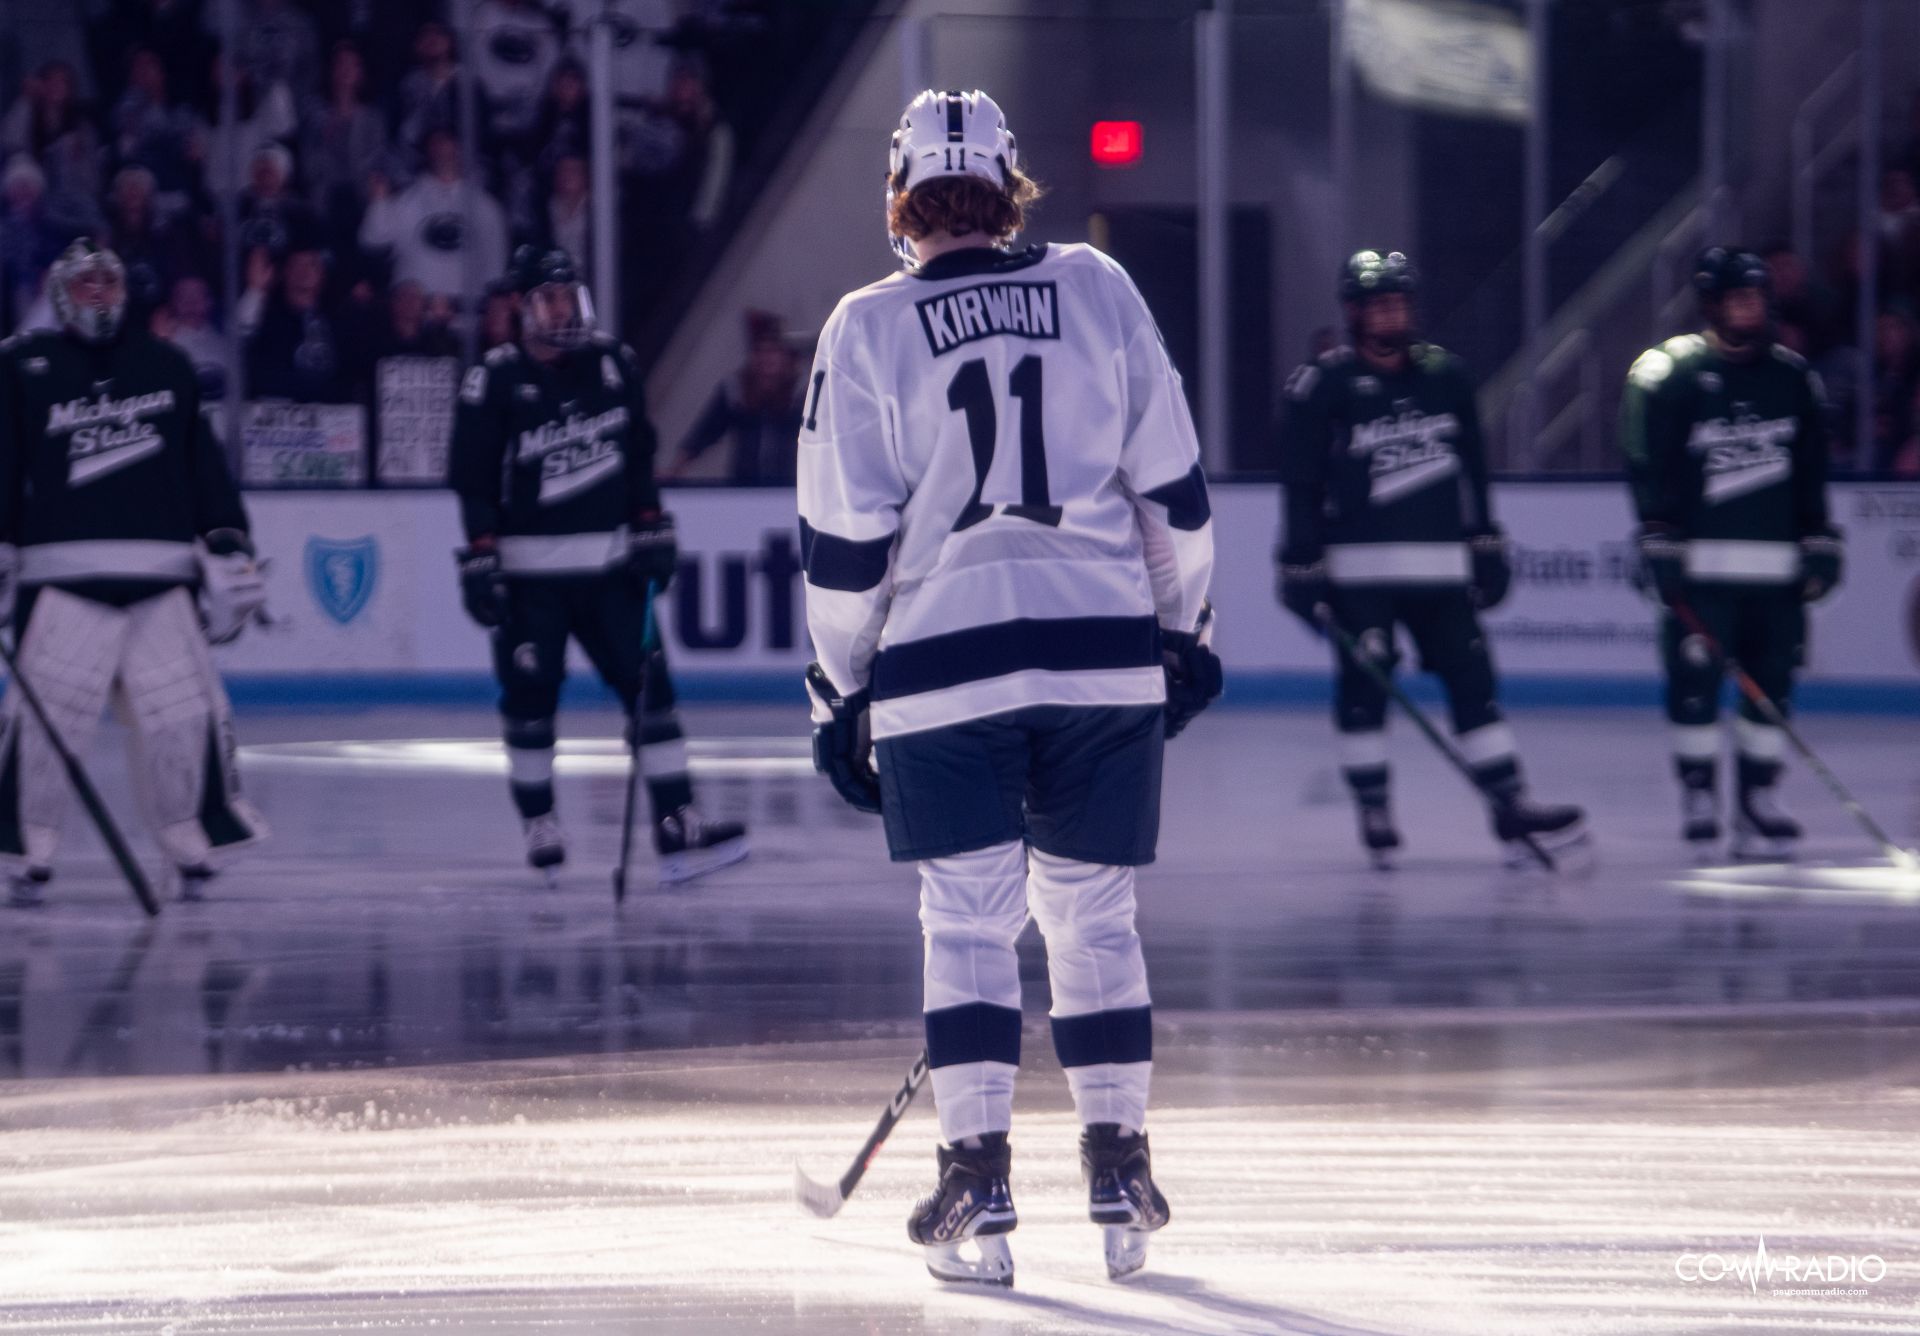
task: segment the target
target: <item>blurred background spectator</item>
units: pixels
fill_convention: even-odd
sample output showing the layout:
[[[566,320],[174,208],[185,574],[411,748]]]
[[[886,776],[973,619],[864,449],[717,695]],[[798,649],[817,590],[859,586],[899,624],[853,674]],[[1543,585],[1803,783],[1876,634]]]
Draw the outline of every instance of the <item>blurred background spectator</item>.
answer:
[[[341,40],[332,47],[325,96],[310,98],[304,114],[301,135],[301,157],[310,201],[326,224],[330,243],[338,250],[350,245],[360,226],[366,203],[368,185],[375,172],[387,170],[389,153],[385,120],[368,102],[366,61],[360,48],[348,40]]]
[[[724,439],[731,447],[725,477],[735,485],[791,484],[795,477],[797,443],[801,422],[801,360],[798,350],[788,342],[780,317],[765,311],[748,311],[745,318],[748,347],[746,360],[736,376],[720,384],[703,413],[691,428],[665,472],[668,477],[682,476],[693,462]]]
[[[482,280],[505,272],[508,236],[504,213],[498,203],[481,188],[469,189],[457,140],[449,129],[435,129],[425,139],[428,172],[404,190],[394,194],[384,173],[375,173],[370,181],[370,199],[359,235],[359,244],[373,251],[391,254],[393,279],[418,282],[426,293],[456,300],[465,289],[469,256]]]

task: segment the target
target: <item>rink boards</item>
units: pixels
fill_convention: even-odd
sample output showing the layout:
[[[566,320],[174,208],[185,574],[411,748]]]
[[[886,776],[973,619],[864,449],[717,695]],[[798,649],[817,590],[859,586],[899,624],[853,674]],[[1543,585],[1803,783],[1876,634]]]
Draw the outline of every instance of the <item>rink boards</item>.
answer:
[[[254,492],[247,498],[268,575],[273,623],[218,653],[243,699],[484,699],[488,644],[460,610],[451,552],[461,542],[454,500],[446,492]],[[1655,677],[1655,619],[1630,584],[1632,517],[1621,485],[1560,483],[1499,485],[1495,508],[1516,546],[1514,594],[1488,619],[1500,667],[1514,690],[1562,703],[1634,700]],[[682,541],[682,571],[663,605],[662,622],[677,675],[700,696],[797,697],[799,674],[809,659],[792,494],[782,489],[677,490],[670,494]],[[1878,709],[1920,708],[1920,485],[1835,485],[1832,512],[1849,536],[1847,582],[1814,612],[1808,677],[1814,702]],[[1271,554],[1277,531],[1277,488],[1231,483],[1213,489],[1218,555],[1212,596],[1221,613],[1216,643],[1242,699],[1308,695],[1325,678],[1326,649],[1273,602]]]

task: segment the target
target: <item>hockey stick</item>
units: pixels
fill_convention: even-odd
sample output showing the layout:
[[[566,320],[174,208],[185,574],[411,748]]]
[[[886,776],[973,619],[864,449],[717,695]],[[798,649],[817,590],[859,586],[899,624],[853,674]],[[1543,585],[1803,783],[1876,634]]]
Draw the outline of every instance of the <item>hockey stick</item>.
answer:
[[[50,742],[70,781],[140,906],[149,917],[158,917],[160,907],[149,882],[82,766],[55,729],[35,690],[21,671],[15,650],[0,637],[0,660],[4,660],[12,682]]]
[[[812,1179],[796,1163],[794,1187],[796,1201],[816,1217],[830,1218],[836,1214],[856,1188],[888,1136],[905,1112],[926,1080],[929,1072],[927,1051],[923,1049],[915,1058],[902,1084],[891,1098],[874,1129],[848,1169],[835,1183],[823,1184]]]
[[[1712,654],[1725,662],[1741,692],[1771,727],[1778,728],[1840,803],[1882,848],[1885,857],[1897,868],[1910,873],[1920,871],[1920,856],[1896,844],[1843,783],[1812,749],[1769,696],[1736,660],[1728,655],[1691,606],[1676,599],[1669,608],[1690,634],[1700,638]]]
[[[1497,812],[1511,806],[1510,801],[1490,790],[1467,762],[1426,717],[1424,713],[1396,683],[1390,675],[1363,652],[1355,639],[1335,621],[1330,610],[1322,606],[1316,609],[1316,619],[1345,656],[1393,699],[1448,762],[1461,773]],[[1546,871],[1557,871],[1556,861],[1532,834],[1524,834],[1518,838]]]
[[[626,893],[634,830],[640,760],[640,737],[641,719],[645,712],[645,696],[652,677],[649,671],[643,678],[640,692],[636,699],[629,756],[629,770],[626,783],[619,862],[611,876],[616,907],[623,903]],[[648,581],[642,636],[642,649],[649,659],[658,648],[656,623],[654,613],[655,583]]]

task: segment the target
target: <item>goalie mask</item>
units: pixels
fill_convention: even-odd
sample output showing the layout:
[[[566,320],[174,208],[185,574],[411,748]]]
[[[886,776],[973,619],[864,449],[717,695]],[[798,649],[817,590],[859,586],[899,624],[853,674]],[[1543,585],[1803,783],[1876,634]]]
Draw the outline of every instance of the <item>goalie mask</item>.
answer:
[[[520,320],[524,338],[561,350],[577,349],[587,343],[596,327],[592,300],[571,258],[562,250],[539,251],[525,246],[515,256],[513,268],[514,285],[521,298]]]
[[[998,104],[985,92],[936,91],[929,89],[916,96],[905,110],[890,145],[886,197],[887,216],[891,217],[895,198],[940,177],[974,176],[1002,190],[1010,190],[1018,156],[1015,139]],[[909,265],[918,263],[908,240],[890,233],[891,245]]]
[[[127,303],[127,280],[124,266],[117,255],[84,239],[75,240],[50,267],[46,284],[49,301],[59,322],[73,336],[88,344],[102,344],[116,338],[124,321]]]

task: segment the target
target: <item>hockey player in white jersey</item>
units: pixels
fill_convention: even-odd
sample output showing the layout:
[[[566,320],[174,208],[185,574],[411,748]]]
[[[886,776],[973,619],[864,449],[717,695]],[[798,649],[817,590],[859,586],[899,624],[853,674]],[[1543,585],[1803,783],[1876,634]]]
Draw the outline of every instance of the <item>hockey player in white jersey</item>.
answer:
[[[1147,1233],[1168,1222],[1168,1204],[1152,1181],[1145,1125],[1151,1056],[1150,998],[1135,920],[1134,869],[1155,857],[1163,744],[1220,693],[1220,663],[1199,635],[1212,563],[1210,511],[1193,428],[1178,377],[1140,295],[1120,266],[1087,245],[1011,247],[1034,195],[999,107],[986,94],[925,91],[907,107],[889,155],[888,228],[905,270],[844,297],[823,330],[804,411],[798,483],[809,627],[819,658],[807,675],[814,702],[816,764],[855,807],[882,813],[892,858],[920,866],[926,1044],[942,1134],[938,1182],[907,1223],[938,1279],[1012,1284],[1009,1126],[1022,1023],[1015,942],[1030,915],[1048,942],[1053,1039],[1083,1125],[1081,1161],[1113,1276],[1143,1265]]]
[[[110,699],[132,726],[139,797],[187,897],[197,896],[223,856],[260,839],[266,826],[239,790],[230,708],[207,645],[236,637],[265,601],[240,497],[200,410],[197,376],[184,354],[126,321],[126,272],[114,254],[80,240],[54,264],[46,285],[63,327],[0,343],[0,620],[17,610],[20,665],[69,749],[83,754]],[[68,796],[66,777],[44,731],[12,691],[0,707],[0,863],[7,867],[14,905],[41,902]]]

